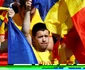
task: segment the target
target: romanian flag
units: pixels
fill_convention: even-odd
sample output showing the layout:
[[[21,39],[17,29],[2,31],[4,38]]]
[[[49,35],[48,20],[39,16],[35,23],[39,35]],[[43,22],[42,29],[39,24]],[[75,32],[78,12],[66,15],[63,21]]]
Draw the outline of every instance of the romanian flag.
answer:
[[[28,42],[26,38],[23,34],[14,24],[14,23],[11,18],[9,18],[8,27],[8,64],[37,64],[38,63],[33,51],[32,48]]]
[[[72,26],[72,24],[67,25],[69,24],[66,23],[70,22],[71,23],[72,22],[70,16],[68,12],[67,14],[67,9],[66,5],[62,3],[61,5],[60,2],[62,1],[59,0],[59,1],[55,3],[49,11],[45,19],[45,22],[47,27],[49,31],[53,33],[58,35],[59,38],[59,36],[64,37],[65,33],[66,35],[68,31]],[[54,46],[53,51],[53,57],[55,61],[56,58],[60,60],[62,58],[58,56],[59,52],[58,48],[59,49],[58,45],[59,47],[60,42],[58,41],[62,40],[60,38]],[[64,59],[65,59],[66,62],[66,55],[63,53],[66,53],[62,51],[62,48],[61,51],[63,59],[64,62]],[[67,19],[68,17],[68,21]],[[63,5],[64,5],[64,6],[63,7]],[[65,57],[65,58],[64,58],[64,57]]]
[[[75,1],[70,0],[66,0],[66,4],[70,15],[74,26],[76,28],[72,30],[74,31],[70,33],[72,33],[71,36],[73,34],[75,36],[72,36],[72,39],[68,39],[70,34],[68,35],[67,36],[67,40],[71,40],[68,42],[71,42],[69,45],[71,49],[74,49],[72,50],[75,56],[79,63],[84,64],[85,64],[85,17],[84,19],[85,11],[85,0],[73,0]],[[74,43],[74,44],[71,43],[75,42]]]
[[[48,29],[52,32],[58,34],[63,38],[62,43],[63,41],[66,45],[68,49],[69,48],[74,54],[79,63],[84,64],[85,62],[85,39],[84,41],[85,37],[85,23],[84,25],[85,21],[85,17],[84,19],[85,11],[85,0],[61,0],[59,1],[53,6],[46,17],[45,21]],[[50,15],[51,14],[53,15]]]
[[[38,9],[41,17],[44,22],[44,20],[47,14],[52,7],[58,0],[32,0],[32,5]]]

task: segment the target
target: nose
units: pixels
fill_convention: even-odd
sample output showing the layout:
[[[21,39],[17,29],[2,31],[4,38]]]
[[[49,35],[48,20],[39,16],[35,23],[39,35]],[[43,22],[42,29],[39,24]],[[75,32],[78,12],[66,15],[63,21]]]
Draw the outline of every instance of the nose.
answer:
[[[45,36],[44,38],[43,36],[42,41],[45,42],[46,40]]]

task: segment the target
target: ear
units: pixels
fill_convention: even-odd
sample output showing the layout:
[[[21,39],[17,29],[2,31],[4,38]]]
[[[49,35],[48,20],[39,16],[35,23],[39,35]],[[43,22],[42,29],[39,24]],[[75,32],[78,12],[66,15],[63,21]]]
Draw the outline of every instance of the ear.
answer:
[[[34,47],[35,43],[35,39],[36,38],[32,37],[32,44]]]
[[[32,41],[35,42],[35,38],[36,37],[32,36]]]

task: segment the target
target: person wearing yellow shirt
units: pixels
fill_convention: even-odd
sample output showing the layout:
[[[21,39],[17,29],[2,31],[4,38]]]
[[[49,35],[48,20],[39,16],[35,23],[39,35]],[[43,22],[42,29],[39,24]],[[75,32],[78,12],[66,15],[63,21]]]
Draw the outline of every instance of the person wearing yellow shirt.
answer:
[[[51,64],[51,62],[52,58],[51,53],[47,48],[49,41],[49,32],[46,28],[45,24],[41,23],[36,23],[38,24],[35,24],[32,30],[32,40],[33,44],[32,42],[33,46],[32,49],[33,47],[33,49],[39,64]]]
[[[47,29],[45,25],[45,23],[39,22],[35,24],[34,25],[32,29],[32,38],[31,36],[32,41],[30,41],[30,24],[31,26],[30,21],[31,17],[30,16],[31,11],[30,11],[32,7],[30,6],[29,8],[29,4],[32,4],[28,2],[31,2],[33,0],[27,0],[25,4],[26,4],[26,6],[27,12],[26,10],[24,20],[22,26],[22,31],[25,36],[29,42],[32,46],[34,52],[39,64],[47,64],[45,65],[50,64],[52,64],[52,59],[51,52],[47,49],[49,42],[49,37],[50,33]],[[58,59],[57,62],[56,64],[58,64]]]

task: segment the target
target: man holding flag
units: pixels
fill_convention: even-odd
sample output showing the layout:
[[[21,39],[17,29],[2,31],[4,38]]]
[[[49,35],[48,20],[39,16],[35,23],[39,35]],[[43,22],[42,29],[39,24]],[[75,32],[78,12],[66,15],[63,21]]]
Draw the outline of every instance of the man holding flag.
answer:
[[[43,32],[43,31],[47,31],[45,32],[46,37],[45,37],[45,41],[43,42],[43,41],[42,42],[41,41],[38,41],[39,39],[37,38],[37,40],[35,42],[34,46],[36,46],[36,48],[38,48],[38,49],[33,48],[32,46],[33,49],[39,64],[51,64],[51,60],[49,60],[49,55],[50,55],[49,50],[47,50],[47,46],[49,42],[48,42],[48,39],[49,39],[49,33],[48,33],[48,30],[46,29],[45,24],[41,23],[41,22],[38,23],[37,24],[35,23],[36,28],[33,27],[34,29],[33,30],[39,29],[39,30],[35,31],[32,32],[32,34],[35,34],[35,36],[33,37],[33,35],[32,35],[32,39],[34,40],[34,39],[36,39],[37,36],[40,35],[40,32],[39,31]],[[22,24],[23,26],[22,26],[22,31],[28,40],[31,44],[32,45],[32,41],[30,41],[30,34],[29,31],[30,31],[30,11],[26,10],[25,17],[23,16],[24,17],[24,23]],[[30,0],[26,0],[26,3],[25,3],[25,1],[23,0],[21,1],[22,3],[21,4],[25,6],[24,4],[27,4],[26,7],[28,7],[29,8],[29,10],[31,10],[31,8],[33,8],[33,7],[29,8],[29,2],[32,2]],[[42,39],[44,35],[43,35],[44,33],[42,33],[40,38]],[[45,56],[46,58],[43,58],[42,55],[44,54],[44,55],[47,55]],[[39,32],[39,34],[37,34],[37,32]],[[35,44],[39,44],[37,46]],[[46,49],[43,48],[45,47]],[[39,25],[41,26],[39,27]],[[45,50],[43,51],[43,49]],[[43,28],[44,25],[44,28]],[[23,2],[22,1],[23,1]],[[23,4],[22,3],[23,3]],[[28,5],[28,6],[27,6]],[[31,16],[32,17],[32,16]],[[33,24],[34,25],[34,24]],[[44,30],[43,29],[44,29]],[[43,31],[42,31],[43,30]],[[36,33],[35,32],[36,32]],[[47,38],[46,38],[47,37]],[[46,45],[46,46],[45,45]]]

